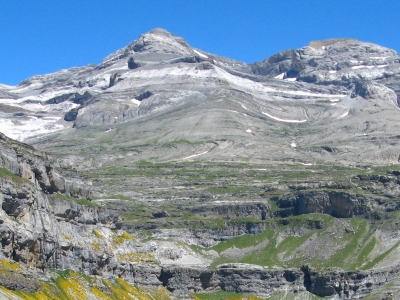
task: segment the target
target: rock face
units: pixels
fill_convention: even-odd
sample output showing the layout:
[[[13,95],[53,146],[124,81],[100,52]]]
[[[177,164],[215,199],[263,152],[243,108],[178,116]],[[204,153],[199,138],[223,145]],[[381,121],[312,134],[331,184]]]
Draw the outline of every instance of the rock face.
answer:
[[[201,269],[175,267],[159,269],[155,268],[149,269],[142,266],[136,266],[134,272],[135,282],[142,282],[147,281],[153,284],[161,284],[174,293],[175,296],[181,297],[194,292],[211,292],[221,290],[233,292],[255,294],[263,296],[267,296],[275,292],[284,290],[295,294],[303,291],[307,291],[321,297],[330,297],[337,299],[358,299],[367,295],[389,281],[396,281],[399,277],[399,267],[395,266],[382,270],[365,272],[361,271],[345,272],[337,269],[319,272],[307,266],[303,266],[300,270],[289,269],[285,270],[268,270],[256,265],[238,264],[225,264],[218,267],[216,271]]]
[[[347,84],[358,80],[360,75],[366,78],[373,79],[382,78],[386,68],[390,66],[395,67],[399,60],[397,53],[393,50],[389,49],[370,43],[361,42],[354,39],[333,39],[329,40],[312,42],[307,46],[298,50],[289,50],[281,52],[260,63],[253,64],[253,72],[256,74],[265,75],[273,77],[283,73],[285,78],[295,78],[300,81],[311,82],[322,84],[332,83],[339,84]]]
[[[0,167],[9,170],[14,174],[32,183],[37,189],[42,191],[47,194],[61,193],[73,197],[80,197],[91,198],[90,186],[91,184],[91,179],[80,175],[76,172],[71,171],[64,168],[56,161],[42,152],[35,150],[34,148],[11,139],[7,138],[4,134],[0,133]]]
[[[393,104],[396,108],[398,105],[398,101],[396,93],[392,90],[381,84],[370,82],[372,81],[360,81],[356,83],[356,84],[351,96],[353,98],[360,96],[365,99],[383,99],[387,102]]]

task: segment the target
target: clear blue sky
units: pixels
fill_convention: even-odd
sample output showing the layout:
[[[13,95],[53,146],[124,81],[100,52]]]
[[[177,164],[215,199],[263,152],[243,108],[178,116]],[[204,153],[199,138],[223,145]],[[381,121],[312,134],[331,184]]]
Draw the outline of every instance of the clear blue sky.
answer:
[[[0,0],[0,83],[14,85],[31,76],[48,73],[75,66],[82,66],[92,63],[98,64],[104,57],[134,40],[141,34],[157,27],[161,27],[177,35],[185,38],[191,46],[213,53],[247,62],[260,61],[281,50],[299,48],[306,45],[309,41],[339,37],[350,37],[379,44],[400,51],[400,0],[394,0],[335,0],[196,0],[143,0],[139,1],[131,0],[15,0]]]

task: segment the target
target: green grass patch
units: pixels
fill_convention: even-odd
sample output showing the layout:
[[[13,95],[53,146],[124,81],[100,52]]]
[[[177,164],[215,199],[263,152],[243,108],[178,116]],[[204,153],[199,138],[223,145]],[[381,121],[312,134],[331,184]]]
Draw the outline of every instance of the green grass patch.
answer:
[[[221,242],[215,246],[211,248],[219,253],[232,247],[235,247],[241,249],[259,244],[265,240],[266,239],[272,239],[274,234],[274,230],[268,229],[263,232],[259,234],[253,235],[244,235],[240,236]]]
[[[218,292],[210,293],[195,293],[191,295],[191,298],[195,300],[245,300],[243,299],[252,300],[261,300],[263,299],[252,295],[246,295],[233,292],[219,291]]]
[[[55,193],[50,195],[51,196],[62,199],[73,201],[81,205],[86,206],[99,207],[99,205],[97,203],[90,201],[86,199],[80,198],[76,198],[69,196],[68,196],[64,194],[59,194]]]
[[[31,182],[16,175],[9,171],[8,169],[4,168],[0,168],[0,177],[7,178],[9,178],[16,183],[20,183],[24,181],[30,183],[32,183]]]
[[[387,251],[378,256],[370,262],[361,267],[361,269],[366,270],[370,269],[377,265],[378,263],[382,261],[393,251],[399,247],[400,243],[400,242],[398,242],[391,248]]]

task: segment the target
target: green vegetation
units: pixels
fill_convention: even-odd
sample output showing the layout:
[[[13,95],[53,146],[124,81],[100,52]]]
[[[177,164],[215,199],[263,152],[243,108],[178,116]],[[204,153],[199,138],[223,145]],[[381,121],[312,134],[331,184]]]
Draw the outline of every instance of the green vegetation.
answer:
[[[397,243],[387,251],[383,253],[375,258],[370,262],[369,262],[362,267],[362,269],[367,270],[372,268],[377,265],[377,264],[385,259],[389,254],[400,246],[400,242],[398,243]]]
[[[83,198],[76,198],[62,194],[55,193],[50,195],[61,199],[71,200],[69,201],[74,201],[81,205],[86,206],[98,207],[99,205],[96,203]]]
[[[3,168],[0,168],[0,177],[4,178],[8,178],[12,179],[15,183],[20,183],[24,181],[28,183],[30,183],[29,181],[18,176],[14,174],[7,169]]]
[[[70,270],[53,272],[53,276],[49,281],[40,283],[42,290],[38,292],[32,293],[21,291],[15,291],[9,290],[0,286],[0,299],[7,299],[36,300],[45,300],[56,299],[65,300],[88,299],[123,300],[129,299],[150,300],[166,300],[170,299],[169,293],[164,288],[152,289],[141,289],[134,287],[127,283],[124,279],[120,278],[110,281],[103,279],[103,280]]]
[[[217,291],[219,292],[209,293],[195,293],[191,295],[191,298],[195,300],[261,300],[263,299],[252,295],[245,295],[233,292]]]
[[[373,234],[373,229],[366,220],[356,218],[345,221],[352,230],[346,230],[333,217],[326,215],[313,214],[270,220],[262,221],[266,226],[266,230],[259,234],[251,235],[242,235],[219,243],[211,248],[221,256],[213,261],[212,266],[215,267],[220,264],[231,262],[250,263],[269,267],[300,268],[304,263],[320,270],[332,267],[339,267],[345,270],[370,269],[389,255],[389,254],[400,245],[397,244],[383,254],[373,252],[379,242]],[[241,249],[245,249],[244,253],[235,257],[224,255],[224,251],[236,248],[239,254]],[[303,234],[287,234],[287,232],[298,232]],[[195,247],[191,248],[196,251],[201,251]],[[314,251],[310,252],[309,247]],[[339,228],[340,232],[336,232]]]

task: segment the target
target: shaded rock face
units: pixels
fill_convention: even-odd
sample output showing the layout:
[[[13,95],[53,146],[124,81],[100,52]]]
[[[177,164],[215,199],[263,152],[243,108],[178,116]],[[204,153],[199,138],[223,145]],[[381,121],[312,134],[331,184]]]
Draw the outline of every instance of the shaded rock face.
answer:
[[[134,266],[132,273],[136,283],[147,283],[153,286],[163,285],[177,297],[186,297],[189,293],[200,292],[213,292],[221,290],[232,292],[255,294],[267,296],[274,292],[283,290],[294,293],[306,291],[321,297],[336,297],[340,299],[358,299],[367,295],[386,282],[396,280],[400,278],[399,266],[395,266],[381,270],[345,272],[335,268],[324,272],[319,272],[307,266],[303,266],[300,270],[291,269],[281,270],[269,270],[259,266],[244,264],[225,264],[220,266],[214,271],[200,268],[166,267],[162,268],[139,265]]]
[[[130,69],[134,69],[138,68],[142,66],[143,65],[137,62],[136,63],[133,57],[130,57],[128,61],[128,68]],[[113,83],[112,85],[110,81],[110,87],[114,85]]]
[[[84,207],[72,201],[49,196],[36,190],[33,185],[25,181],[16,182],[9,178],[0,178],[0,197],[2,208],[0,215],[2,222],[0,226],[0,232],[2,239],[1,256],[11,259],[30,269],[45,271],[49,269],[71,269],[91,274],[98,272],[112,272],[112,264],[117,268],[121,267],[115,256],[91,246],[94,242],[87,234],[95,230],[115,230],[121,227],[121,220],[117,211],[88,206]],[[124,270],[128,266],[121,266]]]
[[[275,201],[279,207],[285,209],[285,210],[280,211],[281,216],[298,215],[312,213],[320,213],[332,215],[332,216],[342,218],[347,218],[366,213],[369,211],[364,197],[350,194],[343,192],[308,192],[304,193],[299,193],[295,195],[283,196]]]
[[[40,287],[36,279],[38,272],[46,272],[50,269],[70,269],[88,274],[116,276],[128,276],[130,269],[129,263],[120,258],[116,253],[137,252],[136,242],[131,237],[117,236],[122,224],[118,211],[94,206],[83,206],[72,200],[60,198],[69,196],[81,198],[85,196],[89,198],[91,194],[89,181],[75,172],[68,171],[61,168],[59,164],[45,154],[26,145],[1,136],[0,145],[1,149],[0,198],[0,230],[1,242],[0,257],[10,259],[19,263],[26,268],[30,269],[33,274],[15,273],[12,278],[21,277],[19,282],[12,282],[0,276],[0,284],[12,289],[20,289],[20,285],[28,280],[32,282],[21,289],[27,291],[37,291]],[[5,167],[11,171],[6,171]]]
[[[79,197],[91,198],[91,192],[89,187],[91,186],[91,179],[78,174],[79,173],[65,169],[57,162],[44,153],[36,150],[32,147],[27,145],[10,139],[0,133],[0,167],[7,169],[16,175],[33,183],[36,188],[48,194],[61,193],[74,197]]]
[[[270,208],[267,204],[263,203],[240,203],[233,205],[226,203],[227,204],[209,205],[205,205],[193,208],[193,212],[197,214],[203,214],[209,216],[222,216],[226,218],[235,218],[254,217],[258,219],[264,220],[271,217],[271,213]]]
[[[369,81],[360,81],[356,83],[356,84],[351,96],[353,98],[360,96],[366,99],[381,99],[398,107],[398,101],[397,96],[395,92],[389,88],[381,84],[376,83]]]

